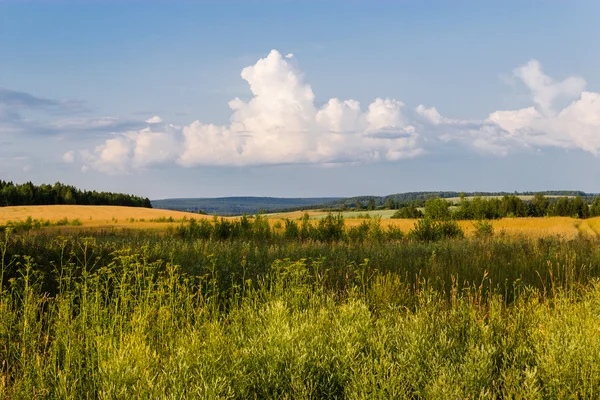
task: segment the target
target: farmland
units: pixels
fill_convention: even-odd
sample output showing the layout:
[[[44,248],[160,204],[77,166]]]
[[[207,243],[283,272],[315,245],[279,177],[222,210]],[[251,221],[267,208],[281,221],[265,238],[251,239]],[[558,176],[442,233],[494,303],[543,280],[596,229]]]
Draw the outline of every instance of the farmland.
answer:
[[[17,221],[23,222],[28,218],[53,222],[63,219],[80,221],[76,226],[50,226],[44,229],[54,232],[71,233],[104,230],[143,230],[148,229],[160,232],[172,228],[192,218],[198,220],[205,219],[212,220],[214,216],[209,216],[176,211],[154,209],[111,206],[78,206],[61,205],[57,206],[17,206],[0,208],[0,226]],[[595,237],[600,234],[600,218],[581,219],[566,217],[547,217],[543,218],[506,218],[490,221],[496,232],[514,236],[524,235],[530,237],[561,236],[565,238],[574,238],[580,235]],[[383,228],[396,227],[406,234],[414,227],[416,220],[410,219],[388,219],[393,210],[350,212],[341,213],[347,227],[358,226],[363,222],[381,217],[380,223]],[[282,230],[278,226],[284,225],[286,219],[299,220],[304,214],[308,214],[314,223],[326,217],[329,213],[325,211],[296,211],[287,213],[267,214],[269,222],[274,231]],[[457,221],[468,237],[474,232],[474,225],[472,221]],[[224,217],[235,221],[236,217]]]
[[[41,230],[59,233],[67,233],[121,230],[151,230],[163,232],[191,219],[202,220],[200,219],[212,220],[213,216],[166,210],[112,206],[78,206],[61,205],[57,206],[17,206],[0,208],[0,227],[10,222],[23,222],[28,218],[53,222],[63,219],[81,222],[74,226],[49,226]],[[542,218],[506,218],[490,221],[496,233],[515,236],[523,235],[534,238],[549,236],[560,236],[564,238],[575,238],[579,236],[594,237],[600,235],[600,217],[581,219],[566,217],[546,217]],[[363,222],[381,217],[380,223],[383,228],[396,227],[406,235],[414,226],[416,219],[388,219],[393,210],[377,211],[349,212],[340,213],[344,218],[346,227],[357,227]],[[331,213],[318,211],[299,211],[266,215],[274,232],[279,232],[286,219],[299,220],[307,213],[314,224]],[[457,221],[468,237],[475,232],[473,221]],[[224,217],[229,220],[236,220],[238,217]]]

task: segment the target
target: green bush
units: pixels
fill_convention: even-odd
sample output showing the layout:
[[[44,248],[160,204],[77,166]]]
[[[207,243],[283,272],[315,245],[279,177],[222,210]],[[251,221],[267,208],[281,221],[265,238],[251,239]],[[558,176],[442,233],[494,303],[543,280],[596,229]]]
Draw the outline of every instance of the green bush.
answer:
[[[489,221],[484,220],[480,220],[473,223],[474,229],[475,227],[475,231],[474,233],[476,237],[489,237],[493,236],[494,232],[493,224]]]
[[[413,229],[409,233],[409,237],[417,241],[432,242],[444,239],[457,238],[464,238],[464,232],[457,222],[452,220],[440,221],[434,220],[428,217],[426,217],[417,221]]]
[[[395,210],[394,214],[389,218],[396,219],[411,219],[422,218],[423,214],[420,210],[413,206],[409,206],[398,209],[396,212]]]

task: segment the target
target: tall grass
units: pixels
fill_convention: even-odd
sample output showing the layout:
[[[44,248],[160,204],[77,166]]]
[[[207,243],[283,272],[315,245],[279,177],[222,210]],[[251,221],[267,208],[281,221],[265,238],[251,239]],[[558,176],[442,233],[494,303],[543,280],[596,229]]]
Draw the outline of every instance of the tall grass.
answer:
[[[600,389],[600,248],[596,241],[526,240],[487,237],[426,243],[411,241],[369,241],[299,242],[276,238],[248,240],[191,240],[130,235],[89,238],[6,235],[0,243],[1,266],[0,317],[0,398],[441,398],[598,398]]]

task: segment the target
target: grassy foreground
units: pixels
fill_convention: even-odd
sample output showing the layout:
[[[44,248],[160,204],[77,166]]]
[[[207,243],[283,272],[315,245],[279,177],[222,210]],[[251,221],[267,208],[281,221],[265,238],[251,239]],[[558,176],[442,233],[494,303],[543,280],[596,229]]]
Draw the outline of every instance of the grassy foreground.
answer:
[[[600,243],[582,237],[574,240],[495,238],[448,240],[436,243],[421,243],[408,240],[377,242],[306,242],[267,240],[187,240],[143,234],[97,236],[93,238],[8,234],[1,240],[0,339],[0,398],[336,398],[598,398],[600,389]]]

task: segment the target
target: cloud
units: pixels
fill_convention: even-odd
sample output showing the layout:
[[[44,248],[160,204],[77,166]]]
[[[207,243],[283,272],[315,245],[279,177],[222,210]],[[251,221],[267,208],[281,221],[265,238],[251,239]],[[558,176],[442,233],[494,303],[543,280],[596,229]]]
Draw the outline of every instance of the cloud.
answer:
[[[84,102],[73,100],[59,100],[40,97],[24,92],[16,91],[4,88],[0,88],[0,106],[15,109],[43,109],[49,111],[60,111],[67,112],[84,111]]]
[[[72,100],[59,100],[40,97],[24,92],[17,91],[4,88],[0,88],[0,134],[10,134],[14,135],[19,134],[56,134],[61,132],[61,120],[57,121],[39,120],[40,116],[44,115],[54,117],[61,116],[67,114],[71,115],[86,111],[84,103],[80,101]],[[37,118],[33,119],[28,115],[32,113]]]
[[[232,113],[230,124],[225,126],[203,123],[197,120],[181,128],[160,129],[158,121],[147,128],[128,132],[107,140],[93,150],[85,153],[85,158],[90,167],[107,172],[123,172],[131,168],[144,168],[154,164],[174,163],[187,167],[202,165],[252,165],[353,162],[360,160],[393,160],[418,156],[422,151],[419,135],[406,121],[403,103],[393,99],[376,99],[363,111],[358,101],[333,99],[320,108],[316,107],[311,86],[303,81],[303,76],[275,49],[255,64],[242,70],[241,76],[248,84],[253,96],[248,102],[236,97],[228,103]]]
[[[114,133],[137,129],[143,129],[146,125],[145,121],[122,119],[114,117],[93,117],[91,118],[70,118],[58,120],[43,124],[44,129],[50,133],[54,134],[65,133]]]
[[[544,73],[540,64],[537,60],[533,59],[526,64],[519,67],[514,70],[514,76],[520,79],[530,90],[532,95],[532,99],[540,112],[546,115],[553,115],[553,104],[556,100],[561,98],[572,99],[578,96],[584,89],[587,83],[584,79],[577,77],[570,77],[560,82],[556,82]]]
[[[72,164],[75,160],[75,155],[73,151],[69,151],[69,152],[64,153],[62,157],[63,162],[70,164]]]
[[[554,147],[566,149],[580,149],[591,153],[596,156],[600,155],[600,94],[582,90],[586,82],[580,78],[570,77],[561,82],[557,83],[542,73],[539,64],[534,60],[516,70],[515,74],[531,89],[534,106],[517,110],[497,111],[490,114],[489,120],[506,131],[513,144],[528,147]],[[555,111],[553,107],[554,100],[561,97],[576,98],[559,111]]]
[[[161,117],[155,115],[147,120],[145,122],[149,124],[155,124],[163,122],[162,118],[159,118]]]
[[[125,173],[158,165],[175,164],[183,167],[206,166],[237,166],[291,164],[312,164],[331,165],[347,163],[393,161],[459,148],[480,153],[504,156],[512,152],[549,147],[584,150],[596,155],[600,153],[600,94],[583,91],[586,82],[581,78],[571,77],[559,82],[546,75],[538,61],[533,60],[513,70],[513,78],[521,81],[531,92],[532,106],[518,110],[503,110],[491,112],[486,120],[458,120],[445,117],[434,107],[418,106],[413,110],[397,99],[376,98],[364,108],[357,100],[332,98],[319,108],[315,104],[315,96],[311,86],[303,80],[303,75],[289,62],[290,58],[273,49],[268,55],[242,70],[241,77],[249,86],[252,95],[247,101],[236,97],[228,103],[232,112],[229,125],[218,125],[196,121],[182,127],[165,124],[159,116],[148,118],[146,127],[127,130],[113,135],[90,151],[85,149],[80,155],[87,167],[108,173]],[[557,109],[558,102],[567,100],[572,102],[561,109]]]

